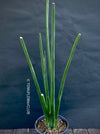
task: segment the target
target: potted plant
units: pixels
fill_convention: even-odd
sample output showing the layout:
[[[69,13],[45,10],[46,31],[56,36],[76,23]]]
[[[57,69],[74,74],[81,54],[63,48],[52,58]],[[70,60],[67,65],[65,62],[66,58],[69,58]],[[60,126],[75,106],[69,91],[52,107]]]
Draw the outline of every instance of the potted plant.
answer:
[[[64,71],[61,82],[59,90],[58,97],[56,105],[55,104],[55,3],[52,3],[52,7],[51,22],[51,46],[49,43],[49,0],[46,0],[46,36],[47,52],[48,66],[48,70],[49,74],[47,74],[47,67],[46,56],[46,52],[43,50],[42,39],[41,33],[39,33],[39,43],[40,51],[41,63],[43,79],[44,83],[45,95],[42,93],[41,92],[39,84],[35,73],[34,68],[32,64],[28,53],[27,50],[23,37],[20,37],[20,41],[28,63],[36,88],[40,101],[44,115],[39,118],[38,119],[35,124],[35,128],[38,133],[39,134],[48,133],[52,134],[54,133],[58,134],[62,133],[65,134],[67,131],[69,125],[68,124],[67,120],[63,117],[59,115],[59,112],[61,100],[63,92],[64,85],[68,71],[69,67],[71,63],[74,52],[78,42],[81,35],[80,32],[77,36],[73,45],[69,58]],[[48,80],[48,75],[49,77],[49,83]]]

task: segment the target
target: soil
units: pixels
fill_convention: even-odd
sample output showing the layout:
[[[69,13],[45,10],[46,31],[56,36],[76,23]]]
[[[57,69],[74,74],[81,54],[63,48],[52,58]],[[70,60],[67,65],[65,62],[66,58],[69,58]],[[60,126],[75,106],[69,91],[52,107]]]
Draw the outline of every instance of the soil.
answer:
[[[54,129],[51,130],[47,128],[45,119],[41,120],[37,125],[37,129],[42,133],[45,134],[60,134],[65,131],[65,130],[67,127],[67,126],[66,122],[62,121],[64,120],[58,119],[57,127],[58,128]]]

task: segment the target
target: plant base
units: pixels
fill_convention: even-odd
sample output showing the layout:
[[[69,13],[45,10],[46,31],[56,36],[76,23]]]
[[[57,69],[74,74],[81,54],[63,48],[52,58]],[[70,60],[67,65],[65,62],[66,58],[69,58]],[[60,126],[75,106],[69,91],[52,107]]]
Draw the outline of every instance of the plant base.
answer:
[[[41,117],[36,121],[35,128],[38,133],[39,134],[66,134],[66,133],[68,129],[68,125],[69,127],[68,123],[64,117],[60,116],[59,116],[58,120],[57,127],[56,129],[51,129],[53,130],[48,129],[46,125],[46,122],[43,115],[42,117]]]

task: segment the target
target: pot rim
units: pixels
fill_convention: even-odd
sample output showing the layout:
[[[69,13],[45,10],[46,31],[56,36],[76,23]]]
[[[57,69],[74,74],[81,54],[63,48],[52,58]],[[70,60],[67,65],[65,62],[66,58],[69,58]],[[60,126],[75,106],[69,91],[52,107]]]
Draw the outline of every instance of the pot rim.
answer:
[[[66,133],[69,127],[69,123],[67,119],[60,115],[58,115],[58,117],[67,123],[67,127],[64,132],[63,132],[59,134],[63,134]],[[35,122],[35,131],[36,129],[37,133],[42,134],[37,128],[38,127],[36,127],[38,122],[43,119],[44,119],[44,115],[40,116]]]

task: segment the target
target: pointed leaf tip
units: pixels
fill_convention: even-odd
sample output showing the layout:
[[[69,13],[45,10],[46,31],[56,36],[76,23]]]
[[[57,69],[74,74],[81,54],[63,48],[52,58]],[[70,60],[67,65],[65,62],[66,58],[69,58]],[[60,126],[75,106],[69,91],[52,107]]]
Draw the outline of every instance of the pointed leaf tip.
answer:
[[[20,37],[20,39],[23,39],[23,37]]]
[[[44,96],[44,94],[41,94],[41,96]]]

